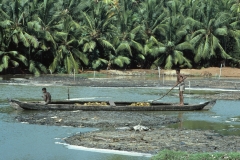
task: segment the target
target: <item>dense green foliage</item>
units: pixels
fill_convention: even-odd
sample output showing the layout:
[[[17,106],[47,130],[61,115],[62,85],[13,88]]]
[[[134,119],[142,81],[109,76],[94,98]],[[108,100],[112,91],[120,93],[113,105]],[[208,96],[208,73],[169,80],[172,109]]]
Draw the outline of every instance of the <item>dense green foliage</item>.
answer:
[[[155,156],[150,159],[155,160],[238,160],[240,156],[240,153],[236,152],[237,153],[202,153],[188,154],[187,152],[173,151],[168,150],[164,150]]]
[[[36,0],[0,0],[0,73],[10,73],[11,69],[23,69],[35,74],[54,72],[57,73],[71,73],[80,69],[106,69],[111,62],[111,67],[116,69],[123,68],[135,68],[139,67],[147,69],[160,67],[168,69],[176,67],[189,68],[196,68],[214,66],[220,66],[221,61],[227,61],[227,65],[235,67],[240,67],[240,2],[235,0],[125,0],[44,0],[40,1]]]

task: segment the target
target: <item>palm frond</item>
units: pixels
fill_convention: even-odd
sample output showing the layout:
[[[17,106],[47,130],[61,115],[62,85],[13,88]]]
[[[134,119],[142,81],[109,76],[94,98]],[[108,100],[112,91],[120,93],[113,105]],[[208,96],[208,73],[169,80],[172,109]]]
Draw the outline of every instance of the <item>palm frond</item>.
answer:
[[[77,57],[86,65],[88,65],[89,61],[89,58],[88,60],[87,55],[82,52],[78,51],[80,50],[74,49],[72,51],[76,57]]]
[[[161,61],[161,58],[159,58],[155,60],[151,65],[150,69],[156,69],[163,63],[159,62]]]
[[[216,50],[219,44],[219,39],[213,35],[211,37],[211,47],[212,51],[210,52],[214,52],[215,50],[215,48]]]
[[[79,62],[77,58],[76,60],[71,52],[69,57],[70,57],[72,68],[76,71],[74,72],[78,71],[79,67]]]
[[[193,45],[192,47],[191,43],[187,42],[185,42],[178,44],[176,47],[176,49],[181,51],[186,50],[193,50]]]
[[[8,20],[3,20],[5,21],[0,21],[0,27],[5,28],[11,27],[10,26],[14,23],[12,21]]]
[[[41,72],[42,70],[43,73],[47,73],[48,72],[46,66],[45,67],[42,63],[38,62],[37,61],[37,66]]]
[[[225,27],[221,27],[223,28],[217,28],[214,32],[215,35],[224,36],[226,36],[228,33],[228,29]]]
[[[2,58],[2,64],[3,68],[7,69],[9,65],[9,61],[10,57],[8,55],[4,55]]]
[[[19,42],[17,35],[13,34],[15,35],[12,35],[12,39],[15,44],[18,44]]]
[[[135,49],[141,53],[145,53],[143,51],[143,48],[141,44],[140,43],[133,40],[132,39],[130,45]]]
[[[0,12],[1,16],[2,17],[6,19],[10,19],[10,16],[4,11],[0,8]]]
[[[92,26],[94,26],[92,21],[90,17],[84,12],[83,13],[84,17],[90,29],[94,29],[94,27]]]
[[[153,42],[157,45],[161,43],[161,42],[158,41],[156,37],[152,36],[150,36],[149,41]]]
[[[173,59],[171,55],[169,55],[166,59],[166,63],[164,68],[167,69],[171,69],[173,65]]]
[[[1,73],[4,69],[4,67],[1,63],[0,67],[0,71]]]
[[[152,49],[150,53],[152,56],[156,57],[160,54],[158,53],[166,53],[167,48],[165,47],[156,47],[152,48]]]
[[[184,57],[183,56],[183,61],[184,61],[183,65],[189,67],[187,68],[192,68],[192,66],[191,61]]]
[[[67,40],[68,33],[64,32],[55,32],[54,35],[54,39],[59,42],[63,41],[66,42]]]
[[[64,23],[58,23],[53,25],[52,24],[51,28],[59,31],[63,31],[64,29]]]
[[[25,32],[24,34],[24,38],[25,36],[27,40],[31,43],[34,48],[38,48],[39,44],[39,43],[36,37],[32,36]]]
[[[39,70],[36,66],[34,61],[30,60],[29,65],[29,71],[35,75],[40,75],[40,71]]]
[[[84,44],[83,51],[83,52],[87,52],[87,51],[91,52],[95,49],[96,45],[96,42],[95,41],[91,41],[89,42]]]
[[[192,18],[193,17],[187,17],[184,21],[184,23],[192,27],[198,27],[202,26],[202,23],[197,20]]]
[[[205,29],[200,29],[196,31],[191,35],[191,38],[193,38],[200,34],[206,35],[207,34],[207,30]]]
[[[60,64],[62,57],[62,53],[59,51],[57,51],[52,63],[50,64],[49,68],[53,74],[53,71],[54,73],[58,65],[60,65]]]
[[[132,56],[131,48],[129,44],[127,43],[129,42],[123,42],[117,47],[116,52],[118,53],[122,51],[127,50],[130,55]]]
[[[16,57],[16,59],[17,59],[21,62],[26,66],[28,65],[27,58],[24,56],[20,54],[19,53]]]
[[[218,45],[219,50],[220,48],[220,56],[224,59],[232,59],[232,57],[225,52],[225,51],[219,43]]]
[[[175,50],[174,51],[172,58],[173,61],[175,65],[179,64],[183,64],[184,60],[183,52]]]
[[[28,28],[33,30],[39,32],[42,30],[42,27],[38,21],[31,21],[27,23]]]
[[[126,64],[128,64],[126,65],[130,64],[130,59],[127,57],[121,56],[116,57],[113,61],[113,63],[120,67],[123,67],[125,63]]]
[[[202,42],[204,38],[204,34],[200,34],[198,35],[194,36],[196,37],[192,37],[191,41],[190,39],[190,43],[191,43],[193,47],[197,47],[197,45],[201,43],[201,40]]]
[[[19,36],[18,34],[20,41],[21,39],[21,43],[22,41],[25,47],[29,47],[30,45],[27,38],[24,36],[23,32],[19,32]]]
[[[14,57],[18,55],[18,52],[16,51],[7,51],[9,52],[4,52]]]
[[[200,43],[195,52],[195,55],[194,59],[195,63],[197,63],[201,60],[204,46],[204,43]]]
[[[98,59],[92,62],[92,65],[93,69],[97,69],[101,64],[105,64],[105,65],[109,62],[107,60],[100,58],[98,58]]]
[[[68,74],[71,74],[73,70],[71,69],[71,65],[69,64],[71,64],[68,56],[66,57],[65,57],[63,61],[65,70]]]
[[[130,31],[131,37],[130,35],[131,39],[134,39],[135,35],[140,31],[141,27],[139,24],[138,26],[137,26]]]
[[[115,47],[108,41],[104,39],[100,38],[96,40],[98,40],[98,41],[104,48],[111,49],[114,51],[115,51]]]
[[[145,56],[142,54],[137,54],[137,57],[141,58],[139,59],[145,60]]]

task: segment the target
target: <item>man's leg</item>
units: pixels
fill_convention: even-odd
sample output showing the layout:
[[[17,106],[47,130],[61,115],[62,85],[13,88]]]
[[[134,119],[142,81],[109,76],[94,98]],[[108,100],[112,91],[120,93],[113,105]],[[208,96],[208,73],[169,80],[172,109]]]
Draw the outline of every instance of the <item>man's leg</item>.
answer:
[[[183,91],[180,91],[179,93],[180,101],[180,105],[184,105],[183,98]]]
[[[181,106],[181,98],[182,100],[181,95],[181,91],[179,89],[179,103]]]

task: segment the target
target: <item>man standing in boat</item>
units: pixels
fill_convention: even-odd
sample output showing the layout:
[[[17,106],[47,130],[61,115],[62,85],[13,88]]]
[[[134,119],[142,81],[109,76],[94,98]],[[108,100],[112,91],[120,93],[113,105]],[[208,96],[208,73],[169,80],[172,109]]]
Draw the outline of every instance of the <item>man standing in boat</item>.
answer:
[[[178,67],[176,70],[177,78],[176,86],[177,84],[179,87],[179,91],[180,105],[184,105],[184,100],[183,93],[185,90],[185,85],[184,81],[187,77],[184,75],[180,73],[180,69]]]
[[[47,92],[46,88],[42,88],[43,96],[42,97],[44,100],[45,104],[49,104],[51,101],[51,94],[48,92]]]

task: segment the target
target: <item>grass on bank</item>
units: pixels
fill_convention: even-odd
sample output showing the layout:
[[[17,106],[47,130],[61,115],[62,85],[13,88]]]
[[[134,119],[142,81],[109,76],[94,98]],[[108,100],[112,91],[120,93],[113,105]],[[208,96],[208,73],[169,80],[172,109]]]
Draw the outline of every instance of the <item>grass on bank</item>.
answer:
[[[236,152],[226,153],[200,153],[190,154],[186,152],[178,151],[164,150],[158,153],[158,154],[151,158],[151,160],[240,160],[240,153]]]

